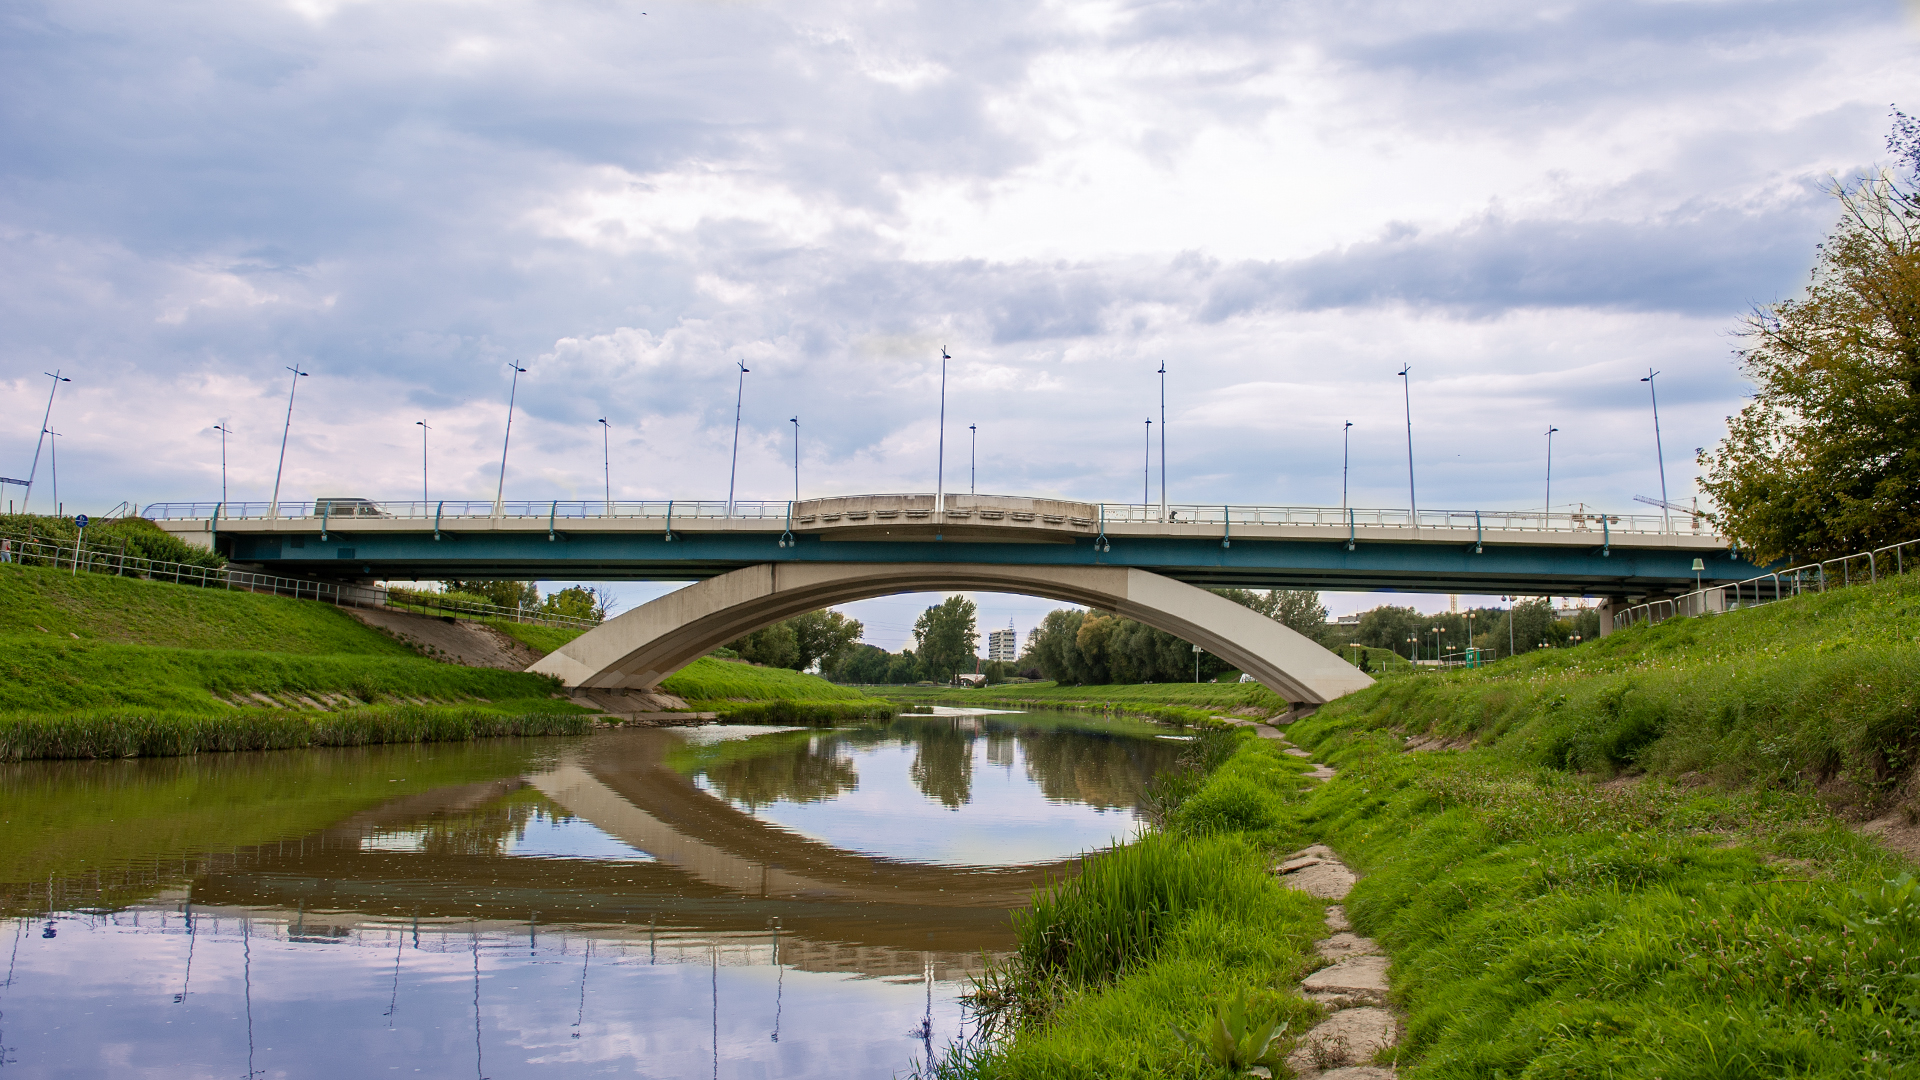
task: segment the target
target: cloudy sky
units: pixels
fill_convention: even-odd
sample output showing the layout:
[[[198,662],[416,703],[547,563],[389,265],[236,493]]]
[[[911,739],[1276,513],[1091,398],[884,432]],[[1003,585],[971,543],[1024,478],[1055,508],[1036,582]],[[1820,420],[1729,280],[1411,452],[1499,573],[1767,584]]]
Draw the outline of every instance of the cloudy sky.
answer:
[[[748,364],[739,483],[743,499],[790,493],[791,415],[801,417],[803,494],[932,489],[940,347],[949,349],[949,474],[966,474],[966,425],[979,425],[979,490],[1125,501],[1141,494],[1142,437],[1167,366],[1170,496],[1175,502],[1339,504],[1342,424],[1352,420],[1352,501],[1405,506],[1406,449],[1399,367],[1411,363],[1414,443],[1423,506],[1537,508],[1544,498],[1544,429],[1555,425],[1553,500],[1625,511],[1660,486],[1643,374],[1658,367],[1670,491],[1692,496],[1692,448],[1713,443],[1742,396],[1729,334],[1744,309],[1795,293],[1834,214],[1822,184],[1883,161],[1890,103],[1920,109],[1920,17],[1897,0],[1400,3],[785,3],[582,0],[189,0],[167,5],[21,0],[0,10],[0,388],[0,473],[26,475],[52,369],[71,375],[54,410],[66,510],[219,496],[219,420],[232,425],[231,498],[268,497],[293,363],[308,370],[293,417],[284,494],[413,498],[420,489],[418,419],[433,424],[433,497],[492,496],[510,368],[523,362],[508,498],[591,497],[602,485],[599,416],[611,419],[616,497],[725,498],[738,358]],[[855,605],[895,648],[923,597]],[[984,623],[1028,622],[1045,604],[982,598]]]

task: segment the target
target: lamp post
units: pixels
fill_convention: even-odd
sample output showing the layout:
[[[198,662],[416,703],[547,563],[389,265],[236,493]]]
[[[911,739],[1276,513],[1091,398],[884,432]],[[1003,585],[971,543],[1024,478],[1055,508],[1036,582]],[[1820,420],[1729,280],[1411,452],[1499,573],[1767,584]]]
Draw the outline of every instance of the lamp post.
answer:
[[[1151,448],[1152,450],[1151,429],[1154,421],[1149,417],[1145,422],[1145,436],[1143,460],[1143,508],[1150,504]]]
[[[944,519],[944,427],[945,397],[948,362],[951,358],[943,346],[941,358],[941,369],[938,436],[937,445],[938,460],[937,468],[935,518],[937,527]]]
[[[513,372],[503,446],[502,459],[493,515],[497,518],[503,515],[504,478],[506,471],[512,419],[515,402],[517,398],[517,376],[527,370],[514,361],[508,361],[509,365]]]
[[[1164,522],[1168,519],[1166,438],[1167,429],[1166,422],[1166,371],[1164,359],[1158,371],[1160,378],[1160,415],[1161,437],[1160,443],[1161,455],[1161,477],[1160,520]]]
[[[1403,380],[1403,395],[1405,406],[1409,471],[1410,522],[1414,529],[1418,531],[1417,506],[1417,499],[1415,486],[1414,459],[1411,426],[1410,401],[1410,363],[1406,363],[1398,374]]]
[[[1194,681],[1197,685],[1199,681],[1199,662],[1202,651],[1202,647],[1198,645],[1193,645],[1192,650],[1194,657]]]
[[[1343,459],[1342,482],[1342,510],[1346,510],[1348,506],[1348,480],[1350,457],[1350,433],[1353,423],[1349,420],[1343,427]]]
[[[1658,418],[1657,403],[1657,393],[1653,380],[1660,373],[1649,367],[1649,375],[1639,380],[1649,385],[1656,438],[1656,451],[1661,487],[1661,496],[1663,516],[1663,529],[1670,530],[1669,512],[1665,504],[1669,501],[1664,473],[1664,457]]]
[[[25,515],[31,496],[32,486],[37,474],[37,464],[42,446],[48,439],[51,408],[59,385],[71,381],[57,370],[53,372],[44,374],[53,379],[40,433],[36,441],[36,449],[33,463],[22,500],[21,511]]]
[[[730,519],[734,513],[735,483],[737,475],[737,462],[739,435],[744,391],[744,375],[750,371],[742,359],[736,362],[739,370],[736,404],[736,422],[734,431],[727,505],[727,515]]]
[[[416,421],[416,426],[422,427],[422,448],[423,516],[425,512],[425,504],[430,503],[428,464],[428,433],[431,427],[424,421]]]
[[[268,512],[270,518],[278,518],[279,496],[284,465],[284,460],[290,432],[291,413],[293,406],[299,378],[311,374],[300,370],[297,364],[285,369],[292,372],[289,399],[283,431],[283,439],[276,471],[276,477]]]
[[[970,424],[969,428],[971,441],[970,446],[970,494],[977,494],[977,424]]]
[[[794,466],[794,503],[798,502],[800,498],[800,459],[799,440],[800,428],[797,416],[790,418],[790,422],[793,426]]]
[[[231,433],[230,428],[224,419],[210,430],[221,432],[221,462],[222,494],[221,505],[223,509],[228,500],[227,465],[227,436]]]
[[[604,418],[599,418],[597,422],[603,429],[603,473],[605,508],[605,512],[608,517],[613,516],[613,510],[610,485],[610,422]]]
[[[1543,512],[1542,527],[1543,532],[1548,528],[1548,518],[1551,512],[1551,502],[1550,498],[1551,486],[1551,436],[1560,429],[1551,425],[1546,432],[1547,447],[1546,462],[1546,506]]]
[[[1435,658],[1437,662],[1443,659],[1440,634],[1442,629],[1438,626],[1430,628],[1435,638],[1436,644],[1436,649]]]
[[[57,439],[62,434],[47,428],[44,433],[47,437],[50,460],[52,495],[56,503],[56,516],[63,516],[63,507],[58,498],[57,471]]]
[[[1410,658],[1414,664],[1418,664],[1418,638],[1417,634],[1410,634],[1406,640],[1410,643]]]
[[[1507,610],[1509,626],[1509,635],[1510,639],[1509,656],[1514,655],[1515,649],[1514,612],[1513,605],[1514,597],[1504,595],[1501,599],[1509,605]]]

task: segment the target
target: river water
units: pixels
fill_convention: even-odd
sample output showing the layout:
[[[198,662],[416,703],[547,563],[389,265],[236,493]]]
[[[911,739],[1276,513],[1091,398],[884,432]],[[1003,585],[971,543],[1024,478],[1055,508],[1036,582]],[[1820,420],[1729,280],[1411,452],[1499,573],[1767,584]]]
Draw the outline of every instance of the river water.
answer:
[[[1009,911],[1078,856],[1134,834],[1145,784],[1174,763],[1181,745],[1147,729],[1036,715],[945,711],[880,727],[823,731],[733,727],[616,731],[583,738],[0,766],[0,951],[0,1077],[304,1077],[403,1076],[893,1077],[964,1032],[959,998],[983,957],[1010,947]]]

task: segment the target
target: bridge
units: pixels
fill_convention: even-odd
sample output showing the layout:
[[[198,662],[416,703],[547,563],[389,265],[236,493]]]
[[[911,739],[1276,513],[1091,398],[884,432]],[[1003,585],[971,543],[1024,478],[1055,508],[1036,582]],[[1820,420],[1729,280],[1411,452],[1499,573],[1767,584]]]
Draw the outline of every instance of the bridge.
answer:
[[[1161,506],[986,495],[855,495],[799,501],[381,502],[336,496],[299,504],[154,504],[143,513],[173,535],[277,575],[339,580],[474,579],[687,580],[701,583],[622,614],[537,665],[572,686],[645,687],[722,643],[805,610],[898,592],[979,590],[1023,593],[1113,610],[1205,647],[1295,703],[1323,702],[1367,683],[1366,677],[1298,634],[1207,591],[1219,587],[1603,597],[1608,608],[1762,573],[1694,516],[1204,505]]]

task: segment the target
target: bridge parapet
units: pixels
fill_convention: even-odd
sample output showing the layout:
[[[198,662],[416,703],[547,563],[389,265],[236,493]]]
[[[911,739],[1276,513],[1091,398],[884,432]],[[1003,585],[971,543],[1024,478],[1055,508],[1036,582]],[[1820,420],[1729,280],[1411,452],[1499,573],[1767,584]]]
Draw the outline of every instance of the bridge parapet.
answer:
[[[805,500],[794,504],[792,530],[821,535],[823,539],[957,540],[980,539],[1023,542],[1070,542],[1077,537],[1095,535],[1102,511],[1096,504],[1056,499],[987,495],[947,495],[944,512],[937,511],[935,495],[904,494],[900,495],[861,495]]]

